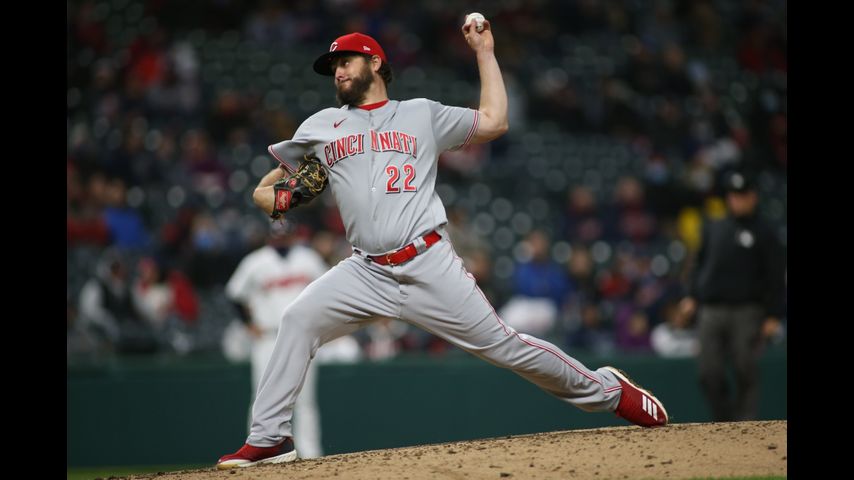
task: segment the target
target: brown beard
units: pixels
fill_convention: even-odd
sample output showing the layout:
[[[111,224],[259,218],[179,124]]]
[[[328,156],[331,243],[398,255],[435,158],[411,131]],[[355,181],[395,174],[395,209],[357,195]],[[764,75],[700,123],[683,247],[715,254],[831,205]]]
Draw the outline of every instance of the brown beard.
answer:
[[[374,80],[372,73],[367,63],[360,74],[355,77],[351,77],[349,89],[343,90],[338,85],[336,96],[339,105],[344,105],[357,106],[364,101],[367,92]]]

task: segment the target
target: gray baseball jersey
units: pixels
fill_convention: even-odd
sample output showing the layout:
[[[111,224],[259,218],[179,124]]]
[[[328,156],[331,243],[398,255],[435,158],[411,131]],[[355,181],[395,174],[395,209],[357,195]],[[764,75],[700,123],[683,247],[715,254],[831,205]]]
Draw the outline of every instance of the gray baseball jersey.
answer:
[[[588,411],[614,411],[620,399],[621,386],[615,374],[604,368],[592,371],[550,343],[515,331],[500,319],[454,251],[445,231],[446,214],[435,189],[438,154],[467,144],[477,131],[479,113],[471,109],[445,106],[423,98],[401,102],[390,101],[372,109],[346,107],[322,110],[305,121],[291,140],[272,145],[268,150],[292,171],[304,154],[313,153],[323,162],[329,173],[331,190],[346,227],[347,238],[355,252],[307,287],[284,312],[272,358],[263,374],[253,409],[253,423],[247,443],[257,446],[273,446],[292,434],[291,416],[311,359],[321,345],[381,317],[400,318],[496,365],[511,370],[560,399]],[[397,250],[435,229],[442,238],[416,256],[398,265],[383,265],[367,257]]]
[[[447,221],[444,207],[435,190],[437,171],[437,158],[443,151],[464,146],[472,137],[477,128],[479,114],[476,110],[448,106],[426,99],[415,99],[407,101],[393,101],[373,110],[348,107],[325,109],[310,117],[299,127],[293,139],[270,146],[269,151],[292,171],[304,154],[312,153],[319,158],[329,173],[330,188],[337,204],[347,233],[347,239],[355,248],[370,254],[380,254],[398,248]]]

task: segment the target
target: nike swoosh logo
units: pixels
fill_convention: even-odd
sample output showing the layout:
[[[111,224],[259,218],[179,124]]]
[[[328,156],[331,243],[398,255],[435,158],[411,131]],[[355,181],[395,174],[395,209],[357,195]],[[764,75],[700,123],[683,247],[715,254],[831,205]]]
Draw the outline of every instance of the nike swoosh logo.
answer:
[[[338,126],[346,120],[346,118],[341,120],[340,121],[333,124],[334,128],[338,128]]]

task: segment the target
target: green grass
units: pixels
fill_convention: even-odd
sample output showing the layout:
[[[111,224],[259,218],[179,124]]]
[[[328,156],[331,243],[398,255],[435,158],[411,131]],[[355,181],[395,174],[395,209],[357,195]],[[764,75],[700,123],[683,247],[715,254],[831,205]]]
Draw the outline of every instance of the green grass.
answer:
[[[182,470],[203,468],[213,466],[211,465],[167,465],[163,466],[141,466],[103,467],[81,468],[67,468],[67,480],[92,480],[96,478],[101,478],[106,479],[112,476],[126,476],[134,474],[140,474],[162,472],[170,472]]]

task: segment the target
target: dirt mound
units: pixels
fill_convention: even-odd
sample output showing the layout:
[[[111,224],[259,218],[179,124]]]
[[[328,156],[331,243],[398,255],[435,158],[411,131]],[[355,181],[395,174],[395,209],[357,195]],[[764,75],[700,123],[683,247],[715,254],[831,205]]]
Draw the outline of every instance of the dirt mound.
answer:
[[[300,460],[290,464],[261,466],[229,471],[210,469],[128,477],[164,480],[253,479],[393,479],[397,480],[446,479],[565,479],[570,478],[587,479],[688,478],[714,476],[787,475],[787,421],[723,423],[675,424],[659,429],[643,429],[639,427],[625,427],[555,432],[335,455],[312,460]]]

